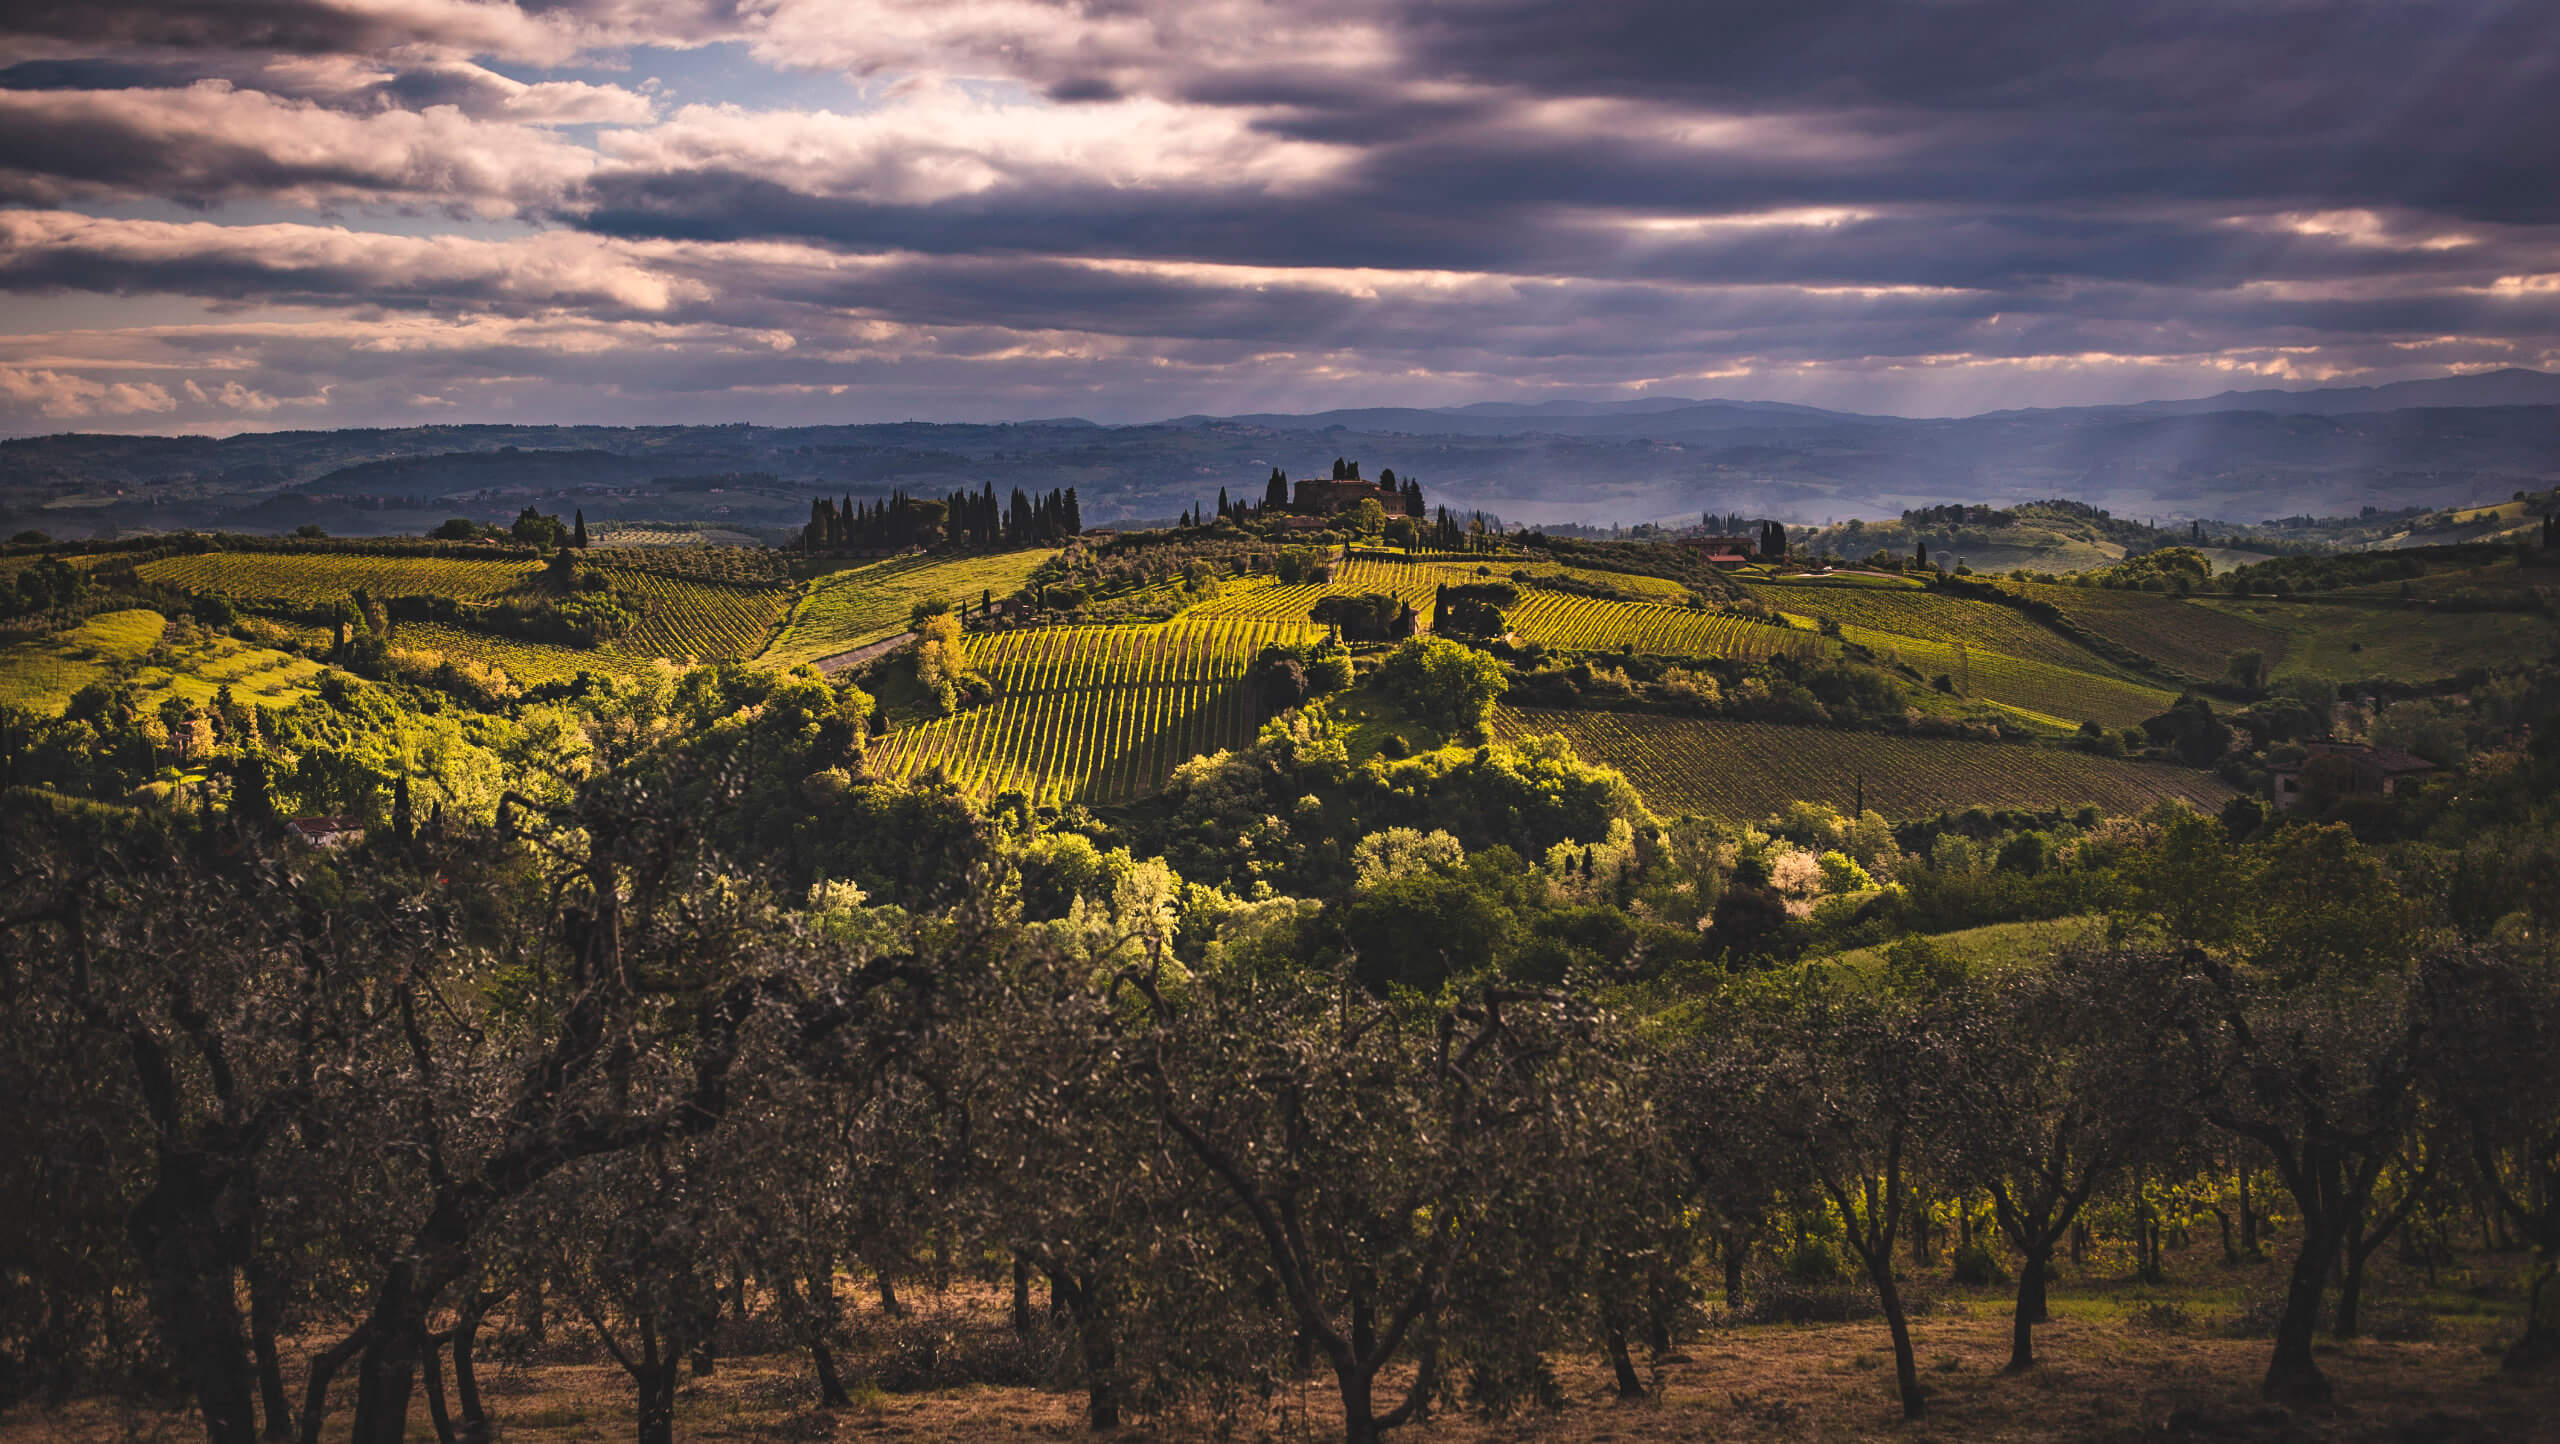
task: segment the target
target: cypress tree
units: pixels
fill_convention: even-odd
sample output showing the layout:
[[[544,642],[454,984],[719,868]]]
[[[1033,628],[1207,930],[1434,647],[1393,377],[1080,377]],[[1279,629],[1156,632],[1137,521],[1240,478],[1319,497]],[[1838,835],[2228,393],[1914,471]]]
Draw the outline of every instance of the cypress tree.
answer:
[[[572,544],[579,549],[587,549],[590,543],[582,509],[575,511],[575,521]]]
[[[271,826],[276,820],[272,799],[269,790],[269,766],[264,752],[252,751],[242,756],[235,765],[231,807],[231,813],[245,825],[261,829]]]

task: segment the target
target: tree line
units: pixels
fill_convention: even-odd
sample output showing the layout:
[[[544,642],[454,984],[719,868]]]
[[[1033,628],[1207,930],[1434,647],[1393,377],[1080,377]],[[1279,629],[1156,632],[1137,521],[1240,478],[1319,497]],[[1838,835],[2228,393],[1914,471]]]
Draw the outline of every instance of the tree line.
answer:
[[[942,499],[917,498],[899,489],[876,501],[818,498],[812,502],[811,519],[803,528],[803,546],[810,551],[890,551],[949,544],[989,549],[1046,544],[1077,536],[1083,531],[1079,500],[1073,487],[1033,495],[1014,488],[1008,502],[1000,504],[991,482],[974,493],[963,488]]]

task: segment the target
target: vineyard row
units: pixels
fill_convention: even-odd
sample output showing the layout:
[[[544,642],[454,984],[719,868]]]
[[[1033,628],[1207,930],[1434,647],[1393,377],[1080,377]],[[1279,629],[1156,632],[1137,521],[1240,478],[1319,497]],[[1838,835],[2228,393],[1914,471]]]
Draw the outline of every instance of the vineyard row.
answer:
[[[965,790],[982,795],[1017,789],[1041,803],[1115,800],[1144,794],[1191,756],[1250,744],[1260,715],[1245,676],[1255,651],[1269,643],[1302,641],[1313,629],[1303,622],[1233,620],[1134,627],[1068,627],[985,634],[968,639],[968,664],[995,683],[999,696],[992,703],[875,739],[867,762],[874,775],[903,780],[938,766]]]

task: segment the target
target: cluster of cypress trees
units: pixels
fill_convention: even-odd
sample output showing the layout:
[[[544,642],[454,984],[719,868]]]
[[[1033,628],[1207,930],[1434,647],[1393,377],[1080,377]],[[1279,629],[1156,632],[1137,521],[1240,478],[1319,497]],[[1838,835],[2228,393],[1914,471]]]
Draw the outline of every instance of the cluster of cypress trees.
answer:
[[[1053,489],[1044,494],[1028,494],[1016,487],[1001,509],[991,482],[975,494],[964,491],[953,494],[947,503],[953,537],[981,547],[1016,546],[1059,540],[1082,533],[1080,507],[1075,488]]]
[[[947,541],[985,548],[1028,545],[1081,534],[1080,503],[1074,488],[1054,489],[1036,496],[1014,488],[1008,505],[1000,505],[990,482],[976,492],[958,491],[939,501],[913,497],[899,489],[881,501],[859,503],[849,496],[835,502],[822,497],[813,502],[811,520],[804,529],[804,543],[812,551],[895,550]]]

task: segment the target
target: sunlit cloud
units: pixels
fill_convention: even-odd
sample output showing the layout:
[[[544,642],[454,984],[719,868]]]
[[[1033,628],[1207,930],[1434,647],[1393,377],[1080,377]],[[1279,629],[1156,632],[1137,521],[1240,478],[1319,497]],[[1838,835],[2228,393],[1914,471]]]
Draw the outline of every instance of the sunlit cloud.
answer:
[[[2382,12],[2335,0],[2199,17],[2169,0],[2067,12],[2024,0],[1951,7],[1703,8],[1673,0],[1426,5],[1410,0],[336,0],[107,0],[0,17],[0,281],[19,323],[0,337],[0,428],[102,419],[160,428],[454,419],[541,407],[597,421],[1083,413],[1115,421],[1204,410],[1699,391],[1924,412],[2154,396],[2240,378],[2299,385],[2536,363],[2560,345],[2560,15],[2420,0]]]

